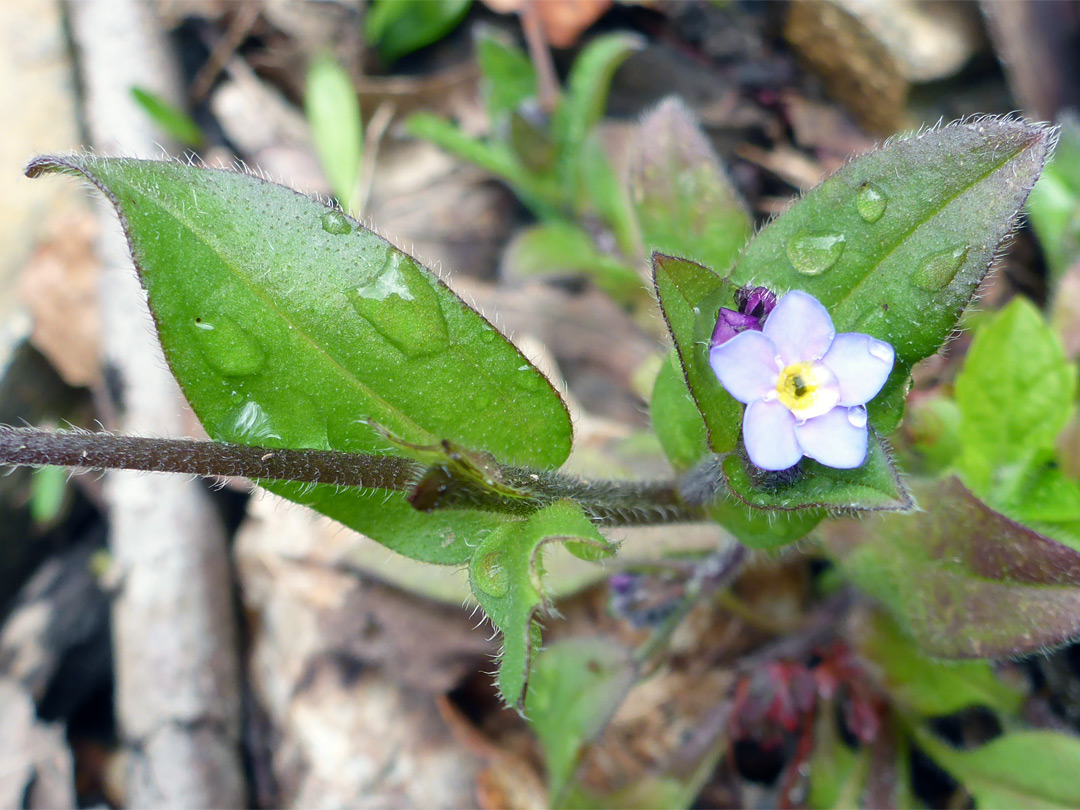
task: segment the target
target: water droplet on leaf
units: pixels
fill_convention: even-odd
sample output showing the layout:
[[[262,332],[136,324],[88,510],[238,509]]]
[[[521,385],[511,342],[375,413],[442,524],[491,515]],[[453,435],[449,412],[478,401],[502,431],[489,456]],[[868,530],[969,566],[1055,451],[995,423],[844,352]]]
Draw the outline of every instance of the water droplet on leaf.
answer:
[[[486,594],[495,598],[500,598],[508,594],[510,581],[509,573],[503,562],[503,552],[499,549],[493,549],[480,555],[471,565],[471,578],[474,585]]]
[[[860,406],[848,409],[847,417],[850,424],[857,428],[865,427],[867,420],[867,412],[865,407]]]
[[[263,408],[256,401],[250,400],[245,403],[227,419],[227,423],[224,427],[229,440],[241,443],[259,443],[269,439],[282,439],[273,431],[269,418]]]
[[[845,236],[836,234],[825,234],[823,235],[804,235],[793,238],[786,246],[786,253],[795,270],[804,275],[815,276],[827,271],[838,261],[845,247]]]
[[[887,198],[882,190],[874,184],[868,182],[863,184],[856,196],[856,207],[861,218],[868,223],[875,223],[881,219],[885,212],[887,205]]]
[[[421,269],[411,258],[395,249],[389,248],[382,266],[377,270],[363,278],[359,286],[346,292],[354,310],[390,343],[409,357],[419,357],[436,354],[448,347],[447,325],[441,311],[437,295]]]
[[[338,211],[328,211],[321,216],[321,225],[324,231],[331,234],[338,235],[342,235],[349,234],[353,230],[352,225],[344,214]]]
[[[869,343],[868,350],[871,355],[883,361],[892,362],[894,357],[894,353],[891,347],[887,343],[870,338]]]
[[[912,283],[918,288],[932,292],[942,289],[952,281],[965,260],[967,253],[967,247],[958,247],[934,254],[925,259],[912,275]]]
[[[209,365],[219,372],[227,376],[243,376],[257,373],[263,366],[265,359],[265,353],[255,339],[234,321],[227,317],[222,316],[211,319],[195,319],[194,324],[195,340],[200,352]]]

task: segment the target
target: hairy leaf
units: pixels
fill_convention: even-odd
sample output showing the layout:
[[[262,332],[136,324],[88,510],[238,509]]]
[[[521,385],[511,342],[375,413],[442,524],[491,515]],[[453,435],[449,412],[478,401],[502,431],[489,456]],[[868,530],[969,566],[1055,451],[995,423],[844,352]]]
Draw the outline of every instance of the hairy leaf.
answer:
[[[563,542],[591,546],[603,552],[613,549],[575,502],[560,501],[532,515],[526,520],[504,523],[489,534],[476,549],[469,564],[470,583],[474,595],[488,617],[503,634],[503,648],[500,656],[498,682],[503,699],[511,706],[518,706],[524,695],[534,651],[541,639],[537,613],[549,605],[543,583],[542,549],[548,543]]]
[[[978,748],[963,750],[955,749],[926,730],[920,729],[917,734],[918,743],[939,765],[965,787],[974,798],[978,810],[994,810],[998,808],[1052,808],[1076,806],[1078,775],[1080,771],[1080,738],[1063,733],[1040,730],[1008,733]]]
[[[744,203],[730,182],[719,160],[692,113],[680,99],[672,97],[665,100],[644,118],[636,134],[630,171],[630,190],[647,252],[657,252],[689,258],[718,273],[726,273],[751,233],[752,221]]]
[[[863,332],[892,344],[898,360],[886,389],[870,404],[870,421],[880,432],[887,433],[899,422],[910,366],[938,350],[956,324],[1037,179],[1053,145],[1053,129],[1017,120],[985,118],[934,129],[908,139],[891,142],[850,162],[770,224],[747,246],[729,277],[734,284],[758,283],[782,293],[797,288],[813,294],[831,311],[837,330]]]
[[[991,665],[984,661],[945,661],[932,658],[923,653],[892,619],[880,611],[874,611],[857,633],[857,644],[860,655],[875,665],[873,670],[880,674],[884,686],[894,700],[904,707],[925,716],[948,715],[973,706],[985,706],[1006,714],[1018,712],[1025,698],[1021,692],[998,677]]]
[[[1027,206],[1030,221],[1045,255],[1047,263],[1053,277],[1060,280],[1070,266],[1080,259],[1080,121],[1075,114],[1064,114],[1060,119],[1060,138],[1053,158],[1047,165],[1042,175],[1032,191]]]
[[[730,396],[719,382],[708,361],[709,344],[720,307],[735,308],[734,299],[735,288],[714,272],[694,262],[657,253],[653,255],[653,280],[659,302],[673,339],[690,393],[705,421],[709,446],[714,452],[725,453],[734,449],[739,441],[743,406]]]
[[[625,697],[636,677],[636,667],[628,649],[608,639],[572,638],[556,642],[542,650],[533,664],[525,700],[525,712],[544,750],[550,796],[553,806],[558,806],[584,747],[599,735]]]
[[[943,481],[922,482],[914,491],[923,510],[913,515],[885,515],[859,522],[832,522],[822,527],[827,551],[858,586],[879,600],[929,655],[947,658],[998,657],[1028,653],[1080,637],[1080,552],[1008,519],[979,500],[954,477]]]
[[[793,511],[829,509],[842,512],[909,511],[914,507],[911,498],[895,470],[881,441],[872,432],[869,439],[866,461],[857,469],[835,469],[805,458],[792,470],[775,473],[757,470],[739,454],[730,454],[721,466],[727,483],[736,498],[757,509]]]
[[[35,159],[27,174],[60,172],[87,177],[118,208],[172,370],[208,433],[215,439],[272,446],[383,453],[387,443],[367,422],[374,420],[407,441],[429,445],[444,438],[511,463],[542,467],[557,467],[568,455],[571,438],[569,415],[550,383],[500,334],[421,265],[351,219],[311,199],[247,175],[170,163],[80,156]],[[463,513],[428,515],[413,512],[401,495],[271,483],[268,488],[313,507],[407,555],[434,562],[458,563],[469,557],[465,537],[499,524],[495,516]]]

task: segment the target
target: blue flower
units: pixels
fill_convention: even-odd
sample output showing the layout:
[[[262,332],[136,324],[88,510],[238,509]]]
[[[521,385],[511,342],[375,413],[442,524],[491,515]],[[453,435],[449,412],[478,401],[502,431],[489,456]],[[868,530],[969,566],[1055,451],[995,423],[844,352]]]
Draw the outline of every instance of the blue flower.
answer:
[[[796,464],[805,455],[829,467],[845,469],[860,467],[866,458],[868,436],[866,404],[882,389],[893,367],[895,355],[891,345],[861,333],[836,333],[828,310],[811,295],[800,290],[786,293],[767,316],[761,331],[747,330],[711,345],[709,361],[721,384],[737,400],[747,405],[743,420],[743,441],[751,462],[764,470],[784,470]]]

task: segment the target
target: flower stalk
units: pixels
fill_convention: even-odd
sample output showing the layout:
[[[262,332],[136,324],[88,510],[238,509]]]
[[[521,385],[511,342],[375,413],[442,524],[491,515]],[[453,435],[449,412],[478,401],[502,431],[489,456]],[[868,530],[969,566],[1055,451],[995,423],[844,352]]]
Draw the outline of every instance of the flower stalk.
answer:
[[[237,477],[407,492],[414,505],[425,511],[443,508],[471,508],[523,516],[563,499],[575,500],[601,526],[632,526],[705,520],[703,507],[684,501],[677,481],[591,481],[552,471],[498,465],[499,488],[456,476],[452,465],[423,463],[402,457],[320,450],[270,448],[218,442],[121,436],[109,434],[49,431],[27,428],[0,427],[0,465],[31,466],[59,466],[90,470],[128,470],[196,475],[206,477]],[[438,501],[421,500],[422,488],[435,480],[441,482]],[[506,496],[509,487],[515,497]]]

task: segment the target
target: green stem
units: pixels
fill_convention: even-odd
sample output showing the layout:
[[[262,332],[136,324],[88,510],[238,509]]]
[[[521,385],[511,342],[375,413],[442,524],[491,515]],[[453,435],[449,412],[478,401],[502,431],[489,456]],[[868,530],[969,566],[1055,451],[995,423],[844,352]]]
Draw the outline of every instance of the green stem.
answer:
[[[272,448],[185,439],[166,439],[120,436],[99,433],[57,432],[25,428],[0,427],[0,465],[57,466],[99,470],[116,469],[187,474],[208,477],[244,477],[256,480],[280,480],[407,492],[419,509],[421,488],[432,480],[433,473],[443,475],[450,495],[440,499],[435,507],[466,507],[523,516],[562,499],[576,500],[600,526],[632,526],[705,520],[703,508],[684,503],[679,493],[678,482],[590,481],[552,471],[498,466],[497,474],[504,486],[488,488],[470,480],[457,492],[452,470],[396,456],[346,453],[326,450]]]

